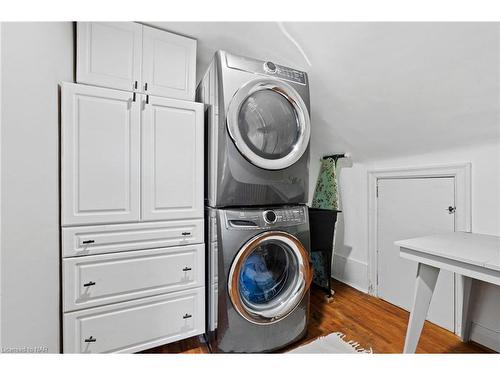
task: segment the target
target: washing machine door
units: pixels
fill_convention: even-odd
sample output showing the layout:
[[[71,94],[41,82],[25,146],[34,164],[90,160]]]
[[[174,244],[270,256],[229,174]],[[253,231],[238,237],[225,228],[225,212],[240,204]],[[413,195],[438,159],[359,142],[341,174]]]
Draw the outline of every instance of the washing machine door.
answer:
[[[253,164],[264,169],[274,170],[286,168],[295,163],[303,154],[308,146],[310,135],[310,124],[309,113],[303,100],[293,87],[282,81],[267,78],[250,81],[239,89],[230,102],[227,115],[227,128],[232,139],[240,153]]]
[[[258,235],[249,240],[240,250],[234,260],[231,267],[228,280],[228,290],[231,301],[237,312],[244,318],[253,323],[262,325],[274,323],[284,318],[294,311],[309,289],[312,278],[312,272],[308,252],[297,238],[288,233],[280,231],[269,231]]]

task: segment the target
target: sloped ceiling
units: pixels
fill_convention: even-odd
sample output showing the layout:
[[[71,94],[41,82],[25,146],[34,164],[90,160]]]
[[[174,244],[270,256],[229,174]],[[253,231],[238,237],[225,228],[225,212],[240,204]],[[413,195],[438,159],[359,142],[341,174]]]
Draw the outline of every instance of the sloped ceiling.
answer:
[[[149,24],[171,31],[198,39],[198,80],[203,73],[216,50],[220,49],[305,70],[309,73],[311,89],[312,145],[314,154],[351,151],[354,160],[375,159],[422,153],[488,142],[500,138],[500,25],[491,23],[284,23],[285,30],[300,45],[311,65],[296,46],[285,34],[278,23],[172,22],[157,22]]]

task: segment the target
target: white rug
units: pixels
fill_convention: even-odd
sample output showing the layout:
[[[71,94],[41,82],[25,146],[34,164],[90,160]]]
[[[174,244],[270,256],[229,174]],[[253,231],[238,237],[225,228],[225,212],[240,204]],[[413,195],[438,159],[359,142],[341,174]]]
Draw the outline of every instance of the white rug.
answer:
[[[360,347],[359,343],[352,341],[344,341],[345,334],[339,332],[335,332],[326,336],[323,336],[309,343],[287,352],[287,353],[298,354],[331,354],[336,353],[369,354],[373,353],[372,349],[365,349]]]

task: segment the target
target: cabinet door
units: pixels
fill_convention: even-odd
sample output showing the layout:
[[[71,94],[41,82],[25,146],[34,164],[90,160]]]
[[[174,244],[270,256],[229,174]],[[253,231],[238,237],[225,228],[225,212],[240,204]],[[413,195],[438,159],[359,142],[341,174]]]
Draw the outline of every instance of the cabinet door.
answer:
[[[140,87],[142,47],[142,25],[131,22],[78,22],[77,27],[77,82],[124,90],[133,90],[135,86]]]
[[[195,93],[196,57],[196,40],[188,38],[160,30],[144,26],[143,31],[143,64],[142,75],[144,92],[153,95],[193,101]]]
[[[106,223],[136,221],[140,219],[140,103],[132,101],[132,93],[77,84],[62,84],[62,127],[61,131],[62,147],[62,225]]]
[[[142,220],[153,220],[203,218],[203,105],[199,103],[182,101],[156,97],[149,97],[149,103],[144,105],[142,125]]]

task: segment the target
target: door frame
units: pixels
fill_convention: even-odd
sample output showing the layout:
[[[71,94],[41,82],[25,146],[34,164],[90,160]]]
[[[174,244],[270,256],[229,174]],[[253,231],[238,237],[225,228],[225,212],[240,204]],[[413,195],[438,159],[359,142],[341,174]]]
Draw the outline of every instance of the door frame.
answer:
[[[460,231],[471,232],[472,223],[471,220],[471,172],[472,164],[469,162],[466,163],[435,165],[420,167],[412,166],[369,170],[367,174],[368,180],[368,294],[378,297],[378,286],[377,282],[378,264],[378,253],[377,249],[378,233],[378,204],[377,200],[378,180],[383,179],[433,178],[446,177],[454,178],[455,194],[455,218],[454,231]],[[455,334],[462,334],[462,310],[464,289],[463,280],[459,276],[455,275]]]

